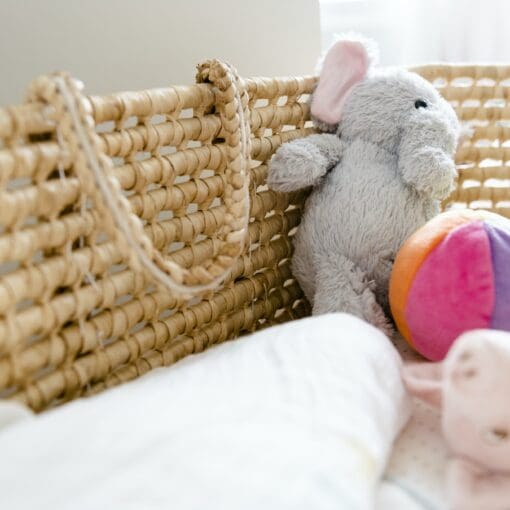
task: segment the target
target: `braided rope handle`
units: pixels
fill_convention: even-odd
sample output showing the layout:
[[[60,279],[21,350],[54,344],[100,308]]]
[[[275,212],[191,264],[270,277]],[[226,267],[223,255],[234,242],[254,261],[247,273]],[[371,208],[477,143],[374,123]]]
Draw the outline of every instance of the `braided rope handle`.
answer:
[[[198,81],[212,83],[223,128],[228,134],[225,139],[228,161],[225,173],[225,186],[223,200],[226,208],[225,221],[218,233],[221,244],[217,255],[202,266],[187,269],[164,257],[145,233],[142,221],[134,214],[115,177],[112,160],[102,151],[99,135],[95,131],[95,126],[89,101],[81,94],[79,84],[65,73],[39,77],[29,87],[28,100],[42,102],[53,108],[51,117],[57,120],[57,133],[71,155],[74,170],[84,194],[93,199],[101,222],[100,226],[124,253],[129,253],[129,263],[133,269],[142,269],[155,282],[184,300],[219,287],[229,274],[238,257],[243,253],[247,237],[250,212],[250,200],[248,187],[250,154],[250,127],[248,123],[248,97],[236,72],[232,67],[217,60],[210,60],[199,66]]]

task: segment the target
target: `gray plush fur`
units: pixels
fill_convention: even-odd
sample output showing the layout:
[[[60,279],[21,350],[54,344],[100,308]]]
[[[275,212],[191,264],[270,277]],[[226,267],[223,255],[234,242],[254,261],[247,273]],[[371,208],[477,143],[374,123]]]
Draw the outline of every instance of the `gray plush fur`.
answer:
[[[396,253],[408,236],[439,212],[439,202],[453,190],[456,173],[453,156],[459,134],[459,123],[452,108],[429,83],[414,73],[395,69],[372,71],[355,86],[346,100],[340,123],[334,128],[334,134],[318,134],[284,144],[278,149],[269,165],[268,184],[272,189],[286,192],[313,186],[294,242],[293,271],[313,307],[313,313],[349,312],[368,321],[388,333],[391,329],[384,312],[388,311],[388,286],[391,269]],[[426,100],[428,108],[416,108],[414,102],[419,99]]]

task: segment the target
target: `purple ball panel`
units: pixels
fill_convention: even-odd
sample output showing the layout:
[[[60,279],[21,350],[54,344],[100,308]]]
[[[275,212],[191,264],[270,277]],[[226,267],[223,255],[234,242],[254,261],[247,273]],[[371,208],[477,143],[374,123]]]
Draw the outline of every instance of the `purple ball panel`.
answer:
[[[484,227],[488,235],[491,247],[491,253],[495,286],[495,305],[491,322],[491,328],[503,330],[510,330],[510,222],[508,222],[509,228],[507,231],[499,225],[484,222]]]

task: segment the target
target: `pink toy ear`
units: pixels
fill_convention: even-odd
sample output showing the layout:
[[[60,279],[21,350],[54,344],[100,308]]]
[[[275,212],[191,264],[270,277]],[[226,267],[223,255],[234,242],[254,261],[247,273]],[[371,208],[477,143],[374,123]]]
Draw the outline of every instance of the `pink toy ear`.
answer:
[[[442,362],[437,363],[415,363],[405,365],[402,370],[402,375],[405,386],[412,395],[436,407],[440,407],[442,403]]]
[[[333,45],[326,55],[320,75],[318,85],[313,95],[311,107],[311,114],[322,122],[332,125],[337,124],[340,120],[345,102],[349,94],[355,85],[364,79],[367,73],[369,65],[369,59],[366,48],[360,41],[340,40]]]

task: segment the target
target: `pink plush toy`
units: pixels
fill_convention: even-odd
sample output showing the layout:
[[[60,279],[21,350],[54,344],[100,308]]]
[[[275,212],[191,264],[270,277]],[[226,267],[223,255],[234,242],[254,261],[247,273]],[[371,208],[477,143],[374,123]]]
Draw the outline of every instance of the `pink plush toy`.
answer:
[[[510,333],[492,330],[475,330],[459,336],[443,362],[409,364],[403,368],[404,383],[412,394],[442,409],[442,429],[453,456],[449,463],[447,480],[449,499],[452,510],[510,510]]]

